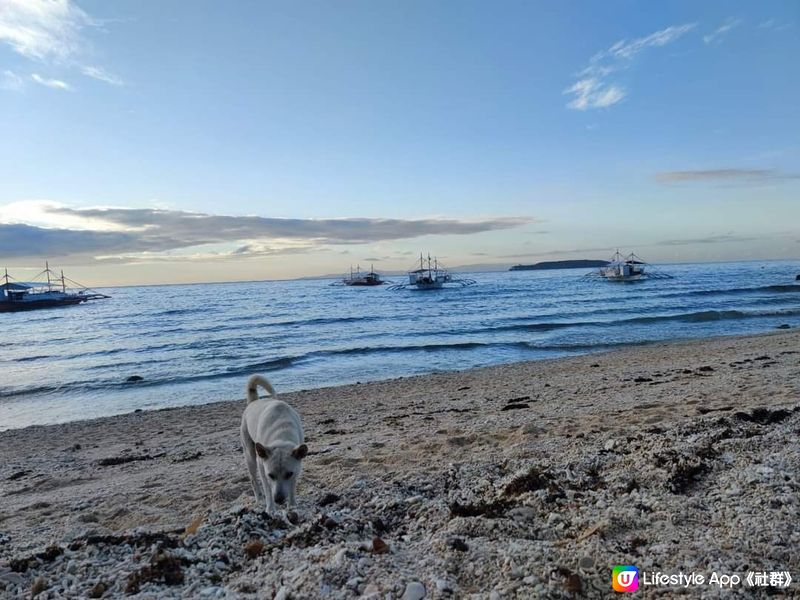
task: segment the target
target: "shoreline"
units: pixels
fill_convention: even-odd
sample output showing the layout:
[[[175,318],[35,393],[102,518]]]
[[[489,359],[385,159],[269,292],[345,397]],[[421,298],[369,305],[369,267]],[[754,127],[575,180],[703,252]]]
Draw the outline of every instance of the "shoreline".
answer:
[[[442,371],[433,371],[429,373],[360,381],[350,383],[327,385],[311,388],[306,388],[283,393],[278,389],[278,393],[283,397],[328,391],[335,392],[336,390],[359,386],[396,383],[403,381],[411,381],[437,375],[453,375],[534,364],[549,363],[584,359],[591,356],[608,355],[631,352],[644,348],[681,346],[733,339],[743,339],[766,337],[800,330],[796,328],[779,329],[750,334],[736,334],[694,338],[679,338],[661,341],[655,341],[621,344],[617,347],[564,356],[510,362],[470,368]],[[222,399],[200,404],[187,404],[148,409],[137,409],[133,411],[82,419],[42,424],[36,424],[0,430],[0,439],[5,433],[40,428],[59,427],[71,424],[87,424],[108,419],[114,419],[142,413],[155,413],[166,411],[199,409],[219,405],[230,405],[241,401],[237,399]],[[243,376],[240,382],[243,391],[247,377]],[[244,391],[240,400],[244,401]]]
[[[302,414],[310,452],[298,490],[298,523],[266,518],[254,504],[239,445],[238,424],[244,405],[244,378],[240,400],[167,408],[0,432],[0,452],[6,459],[0,467],[0,589],[27,594],[37,580],[55,595],[79,598],[101,583],[107,593],[171,598],[182,594],[224,597],[400,597],[419,583],[430,597],[522,597],[610,596],[610,568],[615,564],[634,564],[646,570],[734,572],[740,565],[798,573],[800,533],[792,522],[798,508],[800,457],[796,434],[800,421],[800,330],[779,330],[761,334],[663,342],[571,357],[524,362],[279,394]],[[164,562],[181,573],[181,582],[155,568]],[[247,545],[255,539],[262,545],[257,552]],[[652,588],[655,595],[676,592]]]

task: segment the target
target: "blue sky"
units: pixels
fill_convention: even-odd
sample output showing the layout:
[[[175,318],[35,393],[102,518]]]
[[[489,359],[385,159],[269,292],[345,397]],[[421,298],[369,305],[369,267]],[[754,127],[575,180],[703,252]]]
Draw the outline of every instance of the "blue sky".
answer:
[[[800,69],[800,6],[795,2],[324,2],[217,2],[0,0],[0,262],[23,271],[47,258],[98,284],[267,278],[345,271],[351,264],[376,259],[376,268],[401,269],[421,250],[442,255],[448,264],[510,263],[561,258],[605,257],[617,245],[655,261],[796,258],[800,255]]]

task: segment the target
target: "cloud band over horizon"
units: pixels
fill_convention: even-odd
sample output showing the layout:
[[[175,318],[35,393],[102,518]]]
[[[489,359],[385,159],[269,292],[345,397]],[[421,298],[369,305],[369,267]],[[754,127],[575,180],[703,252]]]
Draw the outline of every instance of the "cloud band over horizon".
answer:
[[[277,218],[254,216],[232,216],[150,208],[140,209],[112,208],[78,208],[50,205],[38,205],[42,215],[50,221],[45,224],[20,217],[0,224],[0,256],[16,258],[51,256],[91,256],[96,259],[117,259],[122,255],[143,254],[155,259],[159,253],[196,249],[208,245],[231,244],[238,246],[215,253],[215,257],[245,258],[251,256],[308,251],[327,245],[349,245],[417,238],[428,235],[464,235],[515,228],[536,221],[530,217],[504,217],[473,220],[434,218],[408,220],[372,218],[310,219]],[[70,226],[57,225],[60,218]]]

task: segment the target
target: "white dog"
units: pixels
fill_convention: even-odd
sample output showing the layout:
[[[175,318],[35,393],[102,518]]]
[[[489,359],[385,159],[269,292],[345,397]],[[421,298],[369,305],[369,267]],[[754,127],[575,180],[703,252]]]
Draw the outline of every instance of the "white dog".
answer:
[[[302,468],[302,459],[307,455],[308,449],[304,442],[304,432],[299,415],[293,408],[283,401],[271,399],[276,393],[270,383],[261,375],[253,375],[247,383],[247,404],[241,421],[241,437],[246,464],[257,502],[265,502],[267,512],[274,512],[276,503],[283,506],[288,500],[290,506],[295,506],[295,490]],[[269,393],[270,399],[260,399],[257,390],[259,385]]]

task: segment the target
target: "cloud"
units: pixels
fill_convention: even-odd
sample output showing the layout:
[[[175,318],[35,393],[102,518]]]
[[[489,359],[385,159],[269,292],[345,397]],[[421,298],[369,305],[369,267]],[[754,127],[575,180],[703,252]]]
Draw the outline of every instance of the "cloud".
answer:
[[[607,51],[601,52],[596,55],[592,58],[592,63],[597,62],[607,57],[630,60],[647,48],[652,47],[661,47],[671,43],[690,31],[696,28],[697,23],[689,23],[677,26],[671,26],[644,37],[638,38],[631,41],[621,40],[612,45]]]
[[[56,79],[50,79],[44,78],[39,75],[35,73],[31,75],[31,79],[37,83],[46,87],[67,91],[72,89],[70,85],[63,81]]]
[[[711,33],[703,36],[703,40],[706,44],[717,43],[721,43],[722,37],[741,23],[741,19],[729,17],[723,24]]]
[[[91,47],[83,35],[86,30],[99,27],[101,23],[91,17],[71,0],[0,0],[0,44],[6,44],[17,54],[36,63],[50,66],[51,68],[72,69],[77,67],[84,75],[115,86],[122,85],[122,80],[99,67],[84,64],[80,61]],[[67,89],[56,85],[49,86]]]
[[[609,247],[580,248],[565,250],[566,249],[537,252],[533,252],[503,255],[497,257],[500,258],[530,258],[542,256],[555,256],[567,254],[586,253],[596,253],[601,252],[606,253],[610,256],[614,250],[610,245]]]
[[[11,70],[5,70],[1,81],[0,82],[0,89],[12,91],[21,91],[26,86],[23,78]]]
[[[495,218],[472,221],[452,219],[419,219],[413,220],[362,218],[324,219],[286,219],[251,216],[229,216],[161,209],[77,208],[40,204],[35,207],[41,212],[35,220],[20,218],[23,203],[16,203],[11,214],[17,214],[0,227],[0,255],[13,257],[87,255],[109,257],[156,254],[219,245],[224,246],[214,252],[216,256],[235,257],[271,254],[280,252],[318,249],[326,245],[345,245],[415,238],[427,235],[464,235],[512,228],[534,222],[528,217]],[[71,226],[57,225],[62,218]],[[235,243],[237,248],[226,248]],[[0,209],[0,214],[10,214]],[[36,216],[36,209],[29,213]]]
[[[606,108],[619,102],[627,96],[627,91],[620,85],[610,79],[613,74],[630,67],[632,60],[643,51],[648,48],[664,46],[678,39],[696,27],[696,23],[689,23],[681,25],[672,26],[643,37],[629,41],[620,40],[607,49],[599,52],[590,59],[589,65],[579,73],[576,82],[562,93],[573,97],[567,104],[568,108],[584,111],[589,109]]]
[[[707,182],[748,183],[763,183],[787,180],[800,179],[800,174],[786,173],[770,169],[746,169],[730,168],[728,169],[669,171],[656,173],[655,178],[660,182],[666,184],[688,182]]]
[[[762,22],[757,27],[762,30],[783,31],[792,27],[792,23],[790,22],[781,23],[773,19],[769,19],[769,20]]]
[[[717,235],[712,235],[702,238],[669,240],[658,242],[651,245],[658,246],[679,246],[701,244],[712,244],[738,242],[745,242],[758,240],[758,237],[752,237],[730,234],[721,234]]]
[[[621,87],[614,85],[608,85],[597,77],[590,77],[578,81],[571,87],[567,89],[564,93],[574,95],[573,99],[566,105],[570,108],[578,110],[586,110],[592,108],[602,108],[610,106],[620,101],[625,97],[626,93]]]
[[[107,83],[111,85],[120,86],[124,85],[124,81],[120,78],[106,71],[99,67],[91,66],[84,66],[81,70],[82,73],[88,77]]]
[[[80,31],[83,27],[92,25],[93,21],[84,11],[68,0],[3,0],[0,4],[0,42],[6,43],[17,53],[26,58],[41,62],[64,62],[76,54],[82,46]]]

